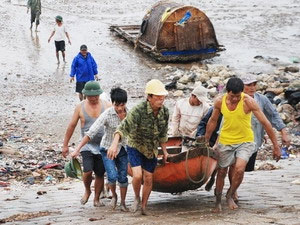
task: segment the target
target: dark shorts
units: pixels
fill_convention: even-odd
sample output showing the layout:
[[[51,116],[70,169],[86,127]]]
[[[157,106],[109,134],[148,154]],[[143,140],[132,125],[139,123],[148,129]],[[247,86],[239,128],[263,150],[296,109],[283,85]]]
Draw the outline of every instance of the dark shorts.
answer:
[[[78,93],[82,93],[82,89],[83,91],[85,84],[88,82],[76,82],[76,92]]]
[[[55,41],[56,52],[60,51],[64,52],[62,51],[65,51],[65,41]]]
[[[249,172],[254,171],[255,163],[257,155],[257,152],[256,152],[254,153],[253,153],[251,157],[250,157],[245,169],[245,172]]]
[[[35,21],[36,25],[39,25],[40,21],[40,13],[41,15],[40,11],[31,10],[31,23],[34,23]]]
[[[145,170],[151,173],[153,173],[157,164],[157,158],[155,157],[151,159],[146,158],[145,156],[136,149],[131,147],[127,146],[128,159],[131,166],[131,167],[135,167],[140,166]]]
[[[105,170],[101,154],[94,154],[89,151],[82,151],[81,153],[83,165],[83,172],[95,171],[94,172],[95,174],[100,177],[104,176]]]

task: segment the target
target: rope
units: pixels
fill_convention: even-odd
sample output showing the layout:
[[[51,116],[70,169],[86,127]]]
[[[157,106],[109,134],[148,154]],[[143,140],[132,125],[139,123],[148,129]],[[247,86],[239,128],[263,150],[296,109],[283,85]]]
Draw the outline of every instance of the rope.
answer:
[[[209,149],[210,148],[206,147],[207,151],[207,156],[206,167],[205,172],[202,178],[198,181],[192,179],[189,174],[188,167],[188,157],[190,149],[190,147],[188,150],[186,154],[185,166],[186,174],[189,180],[194,183],[197,184],[201,182],[203,182],[203,180],[204,180],[206,176],[205,175],[208,170],[209,160],[210,154]]]

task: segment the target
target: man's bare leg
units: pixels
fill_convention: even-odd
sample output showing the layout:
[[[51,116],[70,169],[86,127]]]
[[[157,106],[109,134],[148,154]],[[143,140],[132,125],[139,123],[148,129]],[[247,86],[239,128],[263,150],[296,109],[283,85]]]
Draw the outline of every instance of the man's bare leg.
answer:
[[[232,184],[232,180],[233,172],[235,164],[231,165],[229,169],[228,176],[230,184],[231,185]],[[238,203],[238,197],[237,190],[233,195],[233,200],[236,202],[234,203]]]
[[[238,207],[238,206],[234,201],[233,197],[238,188],[242,182],[243,181],[244,173],[247,163],[246,161],[240,158],[236,158],[236,160],[235,164],[233,168],[234,168],[232,172],[232,182],[226,196],[228,207],[231,209],[237,209]]]
[[[59,57],[59,53],[60,52],[56,51],[56,56],[58,65],[60,62]]]
[[[99,198],[100,200],[100,193],[102,192],[104,185],[104,176],[99,177],[99,176],[96,175],[95,177],[94,188],[95,188],[94,193],[94,206],[97,207],[103,206],[104,205],[100,202]]]
[[[120,187],[121,203],[121,211],[127,212],[128,211],[128,207],[127,209],[125,201],[127,192],[127,187]]]
[[[135,212],[137,211],[140,203],[140,192],[142,180],[142,170],[141,166],[136,166],[138,167],[132,167],[132,171],[133,175],[132,184],[135,195],[135,199],[133,204],[132,207],[132,211]]]
[[[153,173],[151,173],[145,170],[143,170],[144,177],[144,181],[142,193],[142,215],[147,215],[146,210],[147,203],[151,192],[152,191],[153,177]]]
[[[117,199],[116,188],[116,184],[109,184],[109,187],[112,193],[111,205],[112,209],[115,209],[117,205]]]
[[[90,188],[92,180],[92,171],[88,171],[90,172],[84,172],[83,175],[83,182],[85,187],[85,191],[84,195],[81,200],[82,201],[80,201],[82,205],[86,204],[88,200],[91,193],[91,188]]]
[[[215,208],[215,212],[219,212],[222,211],[221,201],[222,193],[224,185],[224,181],[227,173],[228,168],[227,167],[225,168],[219,168],[217,172],[216,186],[215,190],[216,202]]]
[[[65,51],[62,51],[63,62],[67,63],[66,62],[65,57]]]

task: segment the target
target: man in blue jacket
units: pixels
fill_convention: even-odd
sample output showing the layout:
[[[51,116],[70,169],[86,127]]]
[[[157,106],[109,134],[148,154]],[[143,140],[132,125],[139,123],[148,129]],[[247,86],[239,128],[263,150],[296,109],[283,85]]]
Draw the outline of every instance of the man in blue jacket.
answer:
[[[73,60],[71,68],[70,78],[70,82],[74,81],[74,76],[76,76],[76,92],[79,93],[79,98],[81,102],[83,100],[83,96],[82,91],[85,85],[88,81],[94,80],[98,80],[98,76],[97,65],[94,59],[91,54],[87,50],[87,46],[85,45],[81,45],[80,47],[80,51],[76,57]]]

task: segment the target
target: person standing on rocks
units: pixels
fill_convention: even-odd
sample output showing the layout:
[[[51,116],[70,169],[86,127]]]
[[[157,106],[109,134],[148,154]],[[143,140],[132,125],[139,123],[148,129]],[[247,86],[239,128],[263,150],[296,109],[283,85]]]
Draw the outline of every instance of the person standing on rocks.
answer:
[[[30,28],[31,30],[34,22],[35,22],[36,27],[35,31],[37,31],[38,26],[40,23],[41,7],[41,0],[28,0],[27,3],[27,13],[29,12],[29,8],[30,8],[31,14],[31,24]]]
[[[239,206],[235,203],[234,199],[236,191],[242,182],[243,180],[244,173],[248,160],[255,151],[254,135],[251,126],[251,115],[253,113],[263,126],[271,140],[273,144],[273,156],[277,161],[280,160],[281,152],[274,132],[270,123],[264,115],[255,100],[248,95],[243,93],[244,85],[242,80],[234,77],[229,79],[226,85],[226,94],[217,98],[214,103],[214,107],[212,115],[208,122],[205,136],[205,140],[208,144],[212,133],[215,130],[220,113],[222,113],[224,120],[220,133],[218,150],[219,154],[218,165],[219,167],[217,175],[215,194],[216,198],[216,211],[222,211],[221,198],[225,179],[227,172],[229,166],[233,165],[232,176],[231,183],[226,195],[227,204],[230,209],[235,209]]]
[[[147,83],[145,92],[147,95],[147,100],[140,103],[132,109],[118,127],[114,135],[114,139],[110,147],[107,152],[107,157],[110,159],[114,159],[118,154],[118,149],[119,141],[124,139],[126,136],[128,143],[127,148],[128,158],[132,169],[133,177],[132,183],[135,195],[134,202],[132,206],[132,211],[136,212],[140,204],[140,192],[142,183],[143,181],[142,198],[142,215],[147,215],[146,210],[148,199],[152,190],[153,174],[157,163],[158,147],[161,146],[163,153],[164,161],[166,161],[168,154],[166,148],[169,114],[168,109],[163,105],[165,97],[168,93],[165,88],[162,82],[156,79],[153,79]]]
[[[285,125],[276,109],[272,104],[269,99],[265,96],[256,92],[257,85],[257,80],[255,76],[251,74],[248,74],[241,77],[244,84],[244,92],[250,96],[255,100],[266,117],[275,129],[280,132],[282,141],[282,145],[289,147],[291,142],[290,138],[286,129],[286,125]],[[265,131],[262,125],[254,115],[252,115],[251,125],[252,123],[252,129],[254,133],[254,138],[256,145],[256,150],[250,158],[248,163],[246,167],[246,171],[253,171],[254,169],[257,153],[258,149],[263,145],[264,139]]]
[[[48,44],[50,42],[52,37],[54,36],[54,37],[56,52],[57,63],[59,64],[60,63],[59,56],[59,51],[63,52],[62,53],[63,61],[66,62],[65,57],[65,36],[66,36],[70,45],[71,45],[71,43],[69,35],[66,27],[63,23],[63,18],[59,15],[55,17],[56,23],[56,24],[48,40]]]
[[[126,107],[127,99],[127,92],[120,88],[113,88],[110,93],[113,106],[108,109],[103,113],[102,113],[91,127],[82,140],[76,149],[74,154],[79,154],[81,148],[92,139],[100,132],[101,133],[104,126],[105,132],[100,144],[100,150],[107,175],[109,187],[112,193],[111,205],[114,210],[117,205],[116,182],[117,180],[120,186],[121,202],[121,211],[128,211],[125,202],[127,192],[128,180],[127,175],[128,159],[127,152],[125,148],[126,144],[125,140],[119,143],[116,157],[112,160],[107,157],[107,151],[111,144],[113,140],[113,135],[121,121],[125,118],[128,111]]]
[[[192,137],[194,138],[196,134],[198,124],[199,124],[202,118],[207,112],[209,108],[208,100],[207,95],[207,89],[200,85],[195,88],[192,92],[189,98],[182,99],[176,102],[175,108],[173,113],[171,127],[171,135],[174,136],[179,136],[177,135]]]
[[[86,45],[81,45],[80,47],[80,51],[77,55],[73,60],[71,67],[70,80],[70,82],[74,81],[74,77],[76,76],[76,92],[79,93],[79,97],[80,101],[82,101],[84,97],[82,93],[82,90],[85,85],[88,81],[94,80],[98,80],[98,74],[97,65],[93,57],[90,52],[89,53]]]
[[[76,107],[70,123],[69,123],[64,139],[62,154],[65,158],[69,153],[69,142],[79,121],[81,125],[81,136],[84,137],[86,133],[99,116],[112,104],[103,100],[100,100],[99,95],[103,92],[98,82],[94,81],[90,81],[84,86],[83,92],[88,98],[76,106]],[[101,206],[99,199],[104,183],[104,176],[105,170],[100,152],[100,148],[99,145],[101,141],[104,131],[103,126],[96,135],[85,145],[81,149],[80,153],[82,157],[83,167],[83,182],[85,187],[85,191],[84,195],[81,200],[81,204],[86,204],[88,200],[91,193],[92,174],[94,170],[95,176],[95,181],[94,188],[95,186],[94,206],[96,207]],[[72,157],[76,157],[78,153],[72,152],[71,155]]]

